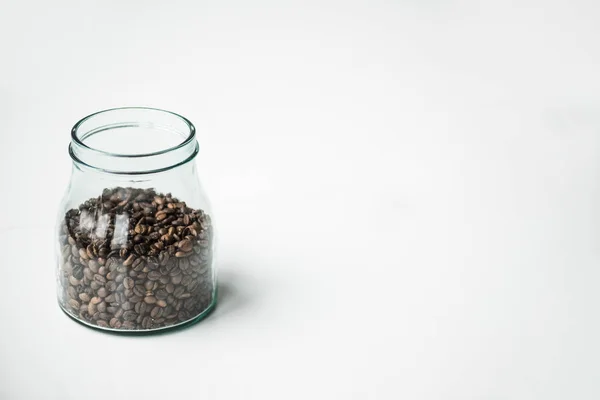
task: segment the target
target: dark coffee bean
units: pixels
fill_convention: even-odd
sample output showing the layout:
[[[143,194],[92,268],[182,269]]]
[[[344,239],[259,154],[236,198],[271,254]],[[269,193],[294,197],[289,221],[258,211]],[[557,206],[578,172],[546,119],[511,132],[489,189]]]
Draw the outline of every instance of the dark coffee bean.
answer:
[[[98,270],[98,274],[102,276],[106,276],[107,272],[108,274],[108,270],[107,268],[102,266]]]
[[[175,288],[174,284],[170,283],[165,286],[165,291],[166,289],[167,293],[172,294],[174,292]]]
[[[114,316],[117,318],[121,318],[123,316],[124,312],[124,310],[120,308],[118,308],[116,312],[115,311]]]
[[[160,289],[155,292],[155,297],[158,299],[163,300],[167,298],[168,294],[166,290],[164,289]]]
[[[91,269],[86,267],[86,268],[83,269],[83,273],[84,277],[91,281],[92,280],[94,279],[94,274]]]
[[[125,289],[123,293],[124,293],[127,298],[129,298],[134,295],[134,294],[133,290],[129,289]]]
[[[182,282],[183,276],[184,275],[180,274],[171,277],[171,281],[174,285],[178,285]]]
[[[114,292],[115,291],[117,287],[117,283],[114,281],[110,281],[105,284],[106,289],[110,292]]]
[[[162,314],[162,308],[155,306],[152,310],[150,316],[153,318],[160,318],[160,317]]]
[[[129,300],[132,303],[137,303],[142,301],[143,297],[144,296],[133,295],[135,296],[130,297]]]
[[[97,282],[101,284],[105,284],[107,281],[105,277],[99,274],[95,274],[93,277],[93,279]]]
[[[116,275],[115,282],[118,284],[122,283],[125,277],[124,275],[118,275],[117,277]]]
[[[187,299],[191,297],[191,294],[186,292],[186,293],[181,294],[178,298],[181,299]]]
[[[143,302],[139,302],[135,304],[135,311],[140,315],[144,315],[147,307],[146,303]]]
[[[114,315],[118,309],[118,307],[110,306],[106,308],[106,312],[108,312]]]
[[[181,283],[182,286],[186,286],[190,283],[192,279],[191,276],[187,275],[183,277]]]
[[[182,287],[177,287],[174,292],[173,295],[174,297],[178,299],[185,293],[185,289]]]
[[[176,301],[175,297],[171,294],[170,293],[166,300],[167,304],[172,305],[176,303]]]
[[[97,295],[102,298],[106,297],[108,294],[108,292],[106,288],[102,287],[97,290]]]
[[[132,265],[136,258],[132,253],[123,263],[123,265],[127,266]]]
[[[126,311],[133,309],[133,305],[129,302],[126,302],[122,304],[121,308]]]
[[[133,321],[137,318],[137,314],[133,311],[125,311],[123,314],[123,319],[126,321]]]
[[[178,243],[178,247],[179,247],[181,251],[186,252],[186,253],[191,251],[193,246],[193,244],[190,240],[184,239],[186,240],[183,240]]]
[[[150,329],[152,322],[150,317],[146,316],[147,317],[144,317],[141,323],[142,328],[145,329]]]
[[[147,276],[149,280],[154,281],[155,281],[161,278],[161,276],[160,272],[156,271],[150,271]]]
[[[130,278],[132,277],[127,277],[123,279],[123,284],[126,289],[131,289],[134,287],[135,283],[134,279]]]
[[[146,281],[145,283],[144,281],[144,288],[147,290],[153,290],[154,286],[154,282],[150,281]]]
[[[111,303],[115,302],[116,298],[116,295],[113,293],[112,293],[105,297],[105,301],[109,303]]]
[[[106,312],[107,308],[107,304],[106,302],[102,302],[97,305],[97,310],[101,312]]]
[[[146,290],[143,285],[135,285],[133,288],[134,294],[138,296],[144,296],[146,292]]]

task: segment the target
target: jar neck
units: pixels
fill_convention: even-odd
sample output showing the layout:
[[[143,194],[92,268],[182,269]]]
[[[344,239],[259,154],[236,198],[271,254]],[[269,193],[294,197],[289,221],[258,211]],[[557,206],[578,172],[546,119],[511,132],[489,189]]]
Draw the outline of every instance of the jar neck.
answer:
[[[69,149],[75,167],[80,170],[93,170],[104,173],[124,175],[136,175],[153,174],[175,168],[192,161],[198,152],[198,144],[195,137],[195,127],[186,119],[176,114],[161,110],[145,108],[122,108],[103,111],[84,118],[75,125],[72,131],[72,139]]]

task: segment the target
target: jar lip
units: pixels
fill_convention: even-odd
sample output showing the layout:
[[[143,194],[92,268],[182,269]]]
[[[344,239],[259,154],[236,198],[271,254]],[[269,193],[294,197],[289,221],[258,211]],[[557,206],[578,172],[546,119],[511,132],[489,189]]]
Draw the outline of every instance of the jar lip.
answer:
[[[157,108],[147,107],[134,107],[119,107],[102,110],[88,115],[77,122],[73,127],[71,131],[71,137],[73,142],[87,150],[112,157],[127,158],[132,158],[151,157],[167,153],[181,148],[191,143],[195,138],[195,127],[188,119],[179,114],[169,111]],[[137,154],[126,154],[109,152],[91,147],[83,142],[83,140],[78,137],[78,130],[83,123],[98,115],[115,111],[121,111],[124,110],[137,110],[154,111],[169,114],[179,119],[186,124],[189,129],[189,134],[184,141],[174,146],[153,152]]]

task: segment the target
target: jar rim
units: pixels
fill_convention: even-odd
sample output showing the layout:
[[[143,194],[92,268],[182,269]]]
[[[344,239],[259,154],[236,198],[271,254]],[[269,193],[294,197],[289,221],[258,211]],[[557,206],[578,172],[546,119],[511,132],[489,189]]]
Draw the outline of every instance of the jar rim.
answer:
[[[71,131],[71,137],[73,142],[87,150],[111,157],[128,158],[132,158],[151,157],[167,153],[184,147],[192,142],[195,138],[196,128],[188,119],[177,113],[162,109],[149,107],[142,107],[132,106],[130,107],[119,107],[102,110],[88,115],[79,120],[73,127]],[[169,114],[181,120],[189,129],[189,135],[180,143],[165,149],[147,153],[130,154],[116,153],[95,148],[88,145],[78,136],[78,131],[82,124],[87,121],[96,116],[107,113],[117,111],[123,111],[125,110],[155,111],[161,113]]]

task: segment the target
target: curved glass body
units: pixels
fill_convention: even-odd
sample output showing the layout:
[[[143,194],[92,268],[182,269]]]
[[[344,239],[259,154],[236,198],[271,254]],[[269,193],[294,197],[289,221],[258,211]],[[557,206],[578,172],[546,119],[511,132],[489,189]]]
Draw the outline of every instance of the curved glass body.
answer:
[[[74,162],[70,182],[60,207],[56,229],[57,283],[58,304],[70,317],[90,326],[107,330],[132,332],[160,330],[199,320],[213,308],[216,302],[216,273],[213,262],[215,234],[208,200],[200,185],[194,160],[198,150],[194,127],[187,119],[166,111],[144,108],[123,108],[103,111],[84,118],[74,126],[69,152]]]

